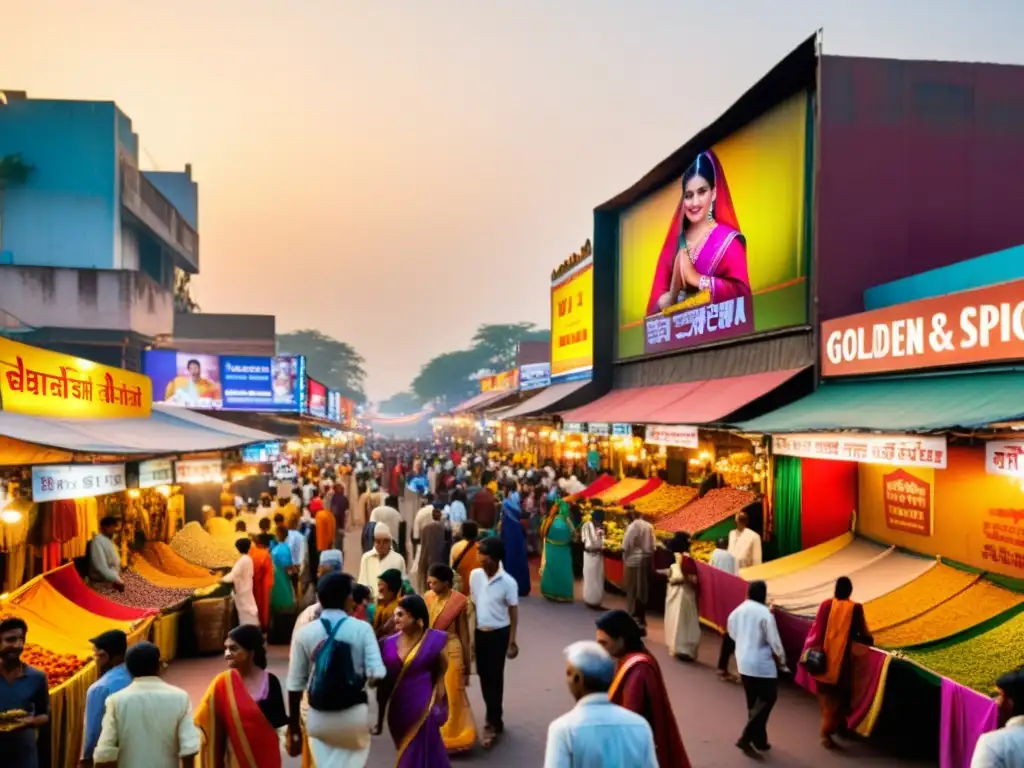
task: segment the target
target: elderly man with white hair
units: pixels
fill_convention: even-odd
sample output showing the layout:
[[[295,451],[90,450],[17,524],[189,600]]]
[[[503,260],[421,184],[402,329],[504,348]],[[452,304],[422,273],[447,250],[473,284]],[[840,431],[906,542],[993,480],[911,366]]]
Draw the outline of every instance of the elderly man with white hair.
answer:
[[[558,718],[549,725],[544,768],[658,768],[652,729],[643,717],[612,703],[607,696],[616,674],[616,661],[595,641],[580,641],[564,649],[567,660],[566,678],[569,691],[577,703],[573,710]]]
[[[404,558],[397,552],[392,549],[392,534],[387,524],[379,522],[375,525],[374,536],[374,547],[363,555],[360,564],[358,583],[367,587],[370,591],[372,600],[376,601],[379,595],[378,590],[379,575],[390,569],[396,569],[400,571],[404,580],[407,576],[406,563]]]

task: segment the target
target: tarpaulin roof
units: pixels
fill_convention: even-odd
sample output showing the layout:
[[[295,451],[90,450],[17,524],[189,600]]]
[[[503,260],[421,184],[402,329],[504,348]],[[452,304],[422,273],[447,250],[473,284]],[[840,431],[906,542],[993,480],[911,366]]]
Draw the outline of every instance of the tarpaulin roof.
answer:
[[[824,383],[812,394],[784,407],[737,425],[746,431],[766,433],[849,430],[900,432],[930,431],[959,427],[981,427],[1000,422],[1024,419],[1024,371],[1009,371],[960,373],[888,379],[831,381]]]
[[[452,414],[466,413],[479,410],[493,404],[513,393],[507,390],[500,391],[491,391],[481,393],[463,402],[451,409]]]
[[[503,419],[522,417],[538,414],[556,412],[558,403],[590,383],[589,379],[581,381],[567,382],[552,385],[544,389],[528,400],[515,406],[501,415]]]
[[[154,405],[150,418],[90,419],[68,419],[32,416],[0,411],[0,435],[35,444],[81,453],[113,455],[192,453],[230,449],[257,442],[279,440],[273,435],[170,406]]]
[[[784,384],[804,369],[797,369],[766,372],[743,376],[628,389],[615,390],[591,403],[561,414],[564,421],[611,423],[628,423],[703,424],[721,422],[729,415]]]

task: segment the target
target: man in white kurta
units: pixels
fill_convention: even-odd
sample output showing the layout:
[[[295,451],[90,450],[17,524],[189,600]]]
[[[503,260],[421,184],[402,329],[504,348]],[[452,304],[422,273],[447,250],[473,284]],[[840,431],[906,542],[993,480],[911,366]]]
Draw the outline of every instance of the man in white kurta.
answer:
[[[251,547],[251,542],[248,538],[238,539],[235,544],[241,556],[236,562],[231,571],[222,578],[222,582],[233,585],[235,606],[238,613],[239,623],[260,626],[258,610],[253,591],[254,569],[253,561],[248,554]]]
[[[761,537],[755,532],[748,528],[748,518],[745,512],[741,512],[736,515],[736,528],[729,533],[728,552],[734,557],[737,570],[761,564],[762,560]]]
[[[592,519],[587,516],[581,528],[581,537],[584,551],[583,576],[584,589],[583,591],[584,601],[587,606],[595,609],[600,607],[603,598],[605,577],[604,570],[604,557],[603,553],[604,531],[597,528]]]
[[[371,593],[371,599],[375,601],[379,598],[378,585],[378,580],[381,573],[391,569],[398,569],[402,574],[404,580],[407,575],[405,559],[391,548],[391,531],[385,523],[377,522],[374,531],[374,548],[364,554],[361,560],[358,579],[358,583],[367,587]]]

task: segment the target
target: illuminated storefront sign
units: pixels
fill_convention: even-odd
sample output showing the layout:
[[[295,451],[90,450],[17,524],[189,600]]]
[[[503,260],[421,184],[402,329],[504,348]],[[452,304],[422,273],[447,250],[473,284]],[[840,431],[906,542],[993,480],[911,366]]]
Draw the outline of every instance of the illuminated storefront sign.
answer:
[[[32,467],[32,480],[33,502],[38,504],[45,502],[94,497],[126,490],[125,464],[112,465],[52,465]]]
[[[777,455],[816,459],[824,459],[875,464],[925,467],[944,469],[947,465],[947,442],[945,436],[869,435],[850,433],[813,433],[811,434],[773,435],[772,450]]]

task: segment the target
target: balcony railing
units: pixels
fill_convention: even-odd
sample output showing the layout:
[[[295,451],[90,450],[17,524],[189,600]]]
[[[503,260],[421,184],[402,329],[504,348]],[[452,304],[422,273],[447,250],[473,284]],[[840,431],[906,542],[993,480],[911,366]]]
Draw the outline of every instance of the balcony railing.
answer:
[[[199,240],[197,232],[188,224],[173,205],[137,168],[122,157],[120,161],[121,193],[122,202],[129,210],[170,244],[176,248],[189,263],[198,268],[198,252]]]

